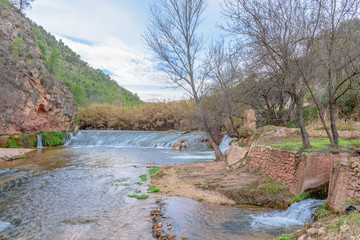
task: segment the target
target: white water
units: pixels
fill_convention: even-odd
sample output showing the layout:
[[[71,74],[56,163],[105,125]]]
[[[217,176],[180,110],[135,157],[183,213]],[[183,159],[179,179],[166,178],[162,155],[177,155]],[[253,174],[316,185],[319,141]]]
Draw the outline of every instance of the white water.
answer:
[[[38,134],[37,137],[37,148],[43,148],[42,142],[42,138],[40,134]]]
[[[317,208],[326,202],[326,200],[307,199],[303,201],[292,204],[286,211],[280,212],[267,213],[259,215],[251,215],[254,220],[252,223],[252,227],[259,228],[263,227],[267,228],[282,227],[287,227],[299,225],[299,226],[309,222],[313,221],[313,215]]]
[[[230,142],[236,138],[231,138],[227,135],[225,135],[222,140],[221,144],[219,146],[220,149],[223,154],[227,153],[226,152],[230,147]]]
[[[11,226],[11,223],[7,222],[4,222],[0,221],[0,232]]]

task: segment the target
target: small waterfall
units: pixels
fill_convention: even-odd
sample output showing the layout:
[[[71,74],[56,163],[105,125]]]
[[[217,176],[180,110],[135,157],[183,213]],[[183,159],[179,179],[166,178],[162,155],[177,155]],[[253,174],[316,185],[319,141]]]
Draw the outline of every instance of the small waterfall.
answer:
[[[314,220],[313,217],[314,212],[323,204],[327,201],[325,200],[308,199],[303,201],[292,204],[286,211],[280,212],[267,213],[259,215],[251,215],[254,220],[252,223],[252,227],[257,228],[262,227],[267,228],[282,227],[286,227],[299,225],[299,226]]]
[[[71,142],[71,141],[74,136],[72,132],[68,133],[64,133],[63,137],[65,134],[66,138],[64,141],[64,146],[68,146]]]
[[[42,139],[42,137],[39,133],[37,136],[37,148],[43,148]]]
[[[226,152],[230,147],[230,142],[236,138],[231,138],[227,135],[225,135],[222,139],[221,144],[219,146],[220,149],[223,154],[227,153]]]

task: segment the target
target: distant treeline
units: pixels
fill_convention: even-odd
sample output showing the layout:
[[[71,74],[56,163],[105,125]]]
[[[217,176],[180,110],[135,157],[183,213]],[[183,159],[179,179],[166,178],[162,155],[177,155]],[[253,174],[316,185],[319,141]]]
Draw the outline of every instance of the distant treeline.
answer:
[[[135,130],[158,131],[162,131],[174,129],[177,130],[200,130],[201,127],[195,105],[193,101],[189,100],[190,101],[184,101],[164,103],[165,102],[147,103],[137,106],[116,106],[105,103],[106,104],[93,104],[88,107],[80,108],[79,117],[79,125],[81,129],[97,129],[120,130]]]

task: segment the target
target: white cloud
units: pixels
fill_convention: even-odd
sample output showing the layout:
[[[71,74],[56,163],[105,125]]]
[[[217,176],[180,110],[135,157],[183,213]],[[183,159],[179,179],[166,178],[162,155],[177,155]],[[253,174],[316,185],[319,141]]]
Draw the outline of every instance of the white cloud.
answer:
[[[109,38],[98,44],[89,45],[71,40],[65,37],[57,36],[57,38],[61,38],[63,42],[76,52],[87,62],[93,67],[97,69],[104,69],[108,70],[113,74],[112,78],[118,82],[122,86],[133,92],[137,92],[140,97],[145,100],[156,98],[167,99],[179,99],[183,97],[183,92],[179,90],[176,91],[172,89],[166,88],[168,84],[162,72],[155,70],[156,62],[152,60],[150,53],[132,48],[119,39],[113,38]]]

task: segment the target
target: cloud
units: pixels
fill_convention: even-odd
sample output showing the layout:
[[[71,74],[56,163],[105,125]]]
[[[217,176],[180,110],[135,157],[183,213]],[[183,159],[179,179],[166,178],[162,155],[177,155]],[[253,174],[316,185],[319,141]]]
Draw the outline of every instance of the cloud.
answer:
[[[145,100],[157,98],[162,99],[172,99],[174,100],[182,98],[184,94],[183,91],[167,88],[168,84],[162,72],[157,70],[157,63],[148,52],[135,49],[129,46],[119,39],[110,37],[101,43],[92,43],[91,46],[80,41],[75,41],[63,36],[55,36],[59,39],[61,38],[63,42],[76,52],[91,66],[97,69],[103,69],[107,72],[111,73],[114,80],[118,82],[119,85],[124,87],[131,91],[136,92],[141,98]]]

